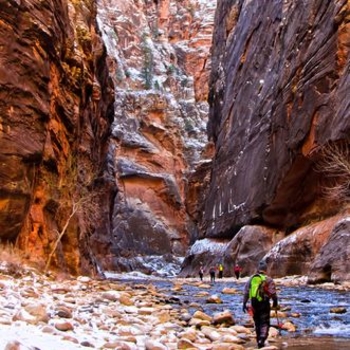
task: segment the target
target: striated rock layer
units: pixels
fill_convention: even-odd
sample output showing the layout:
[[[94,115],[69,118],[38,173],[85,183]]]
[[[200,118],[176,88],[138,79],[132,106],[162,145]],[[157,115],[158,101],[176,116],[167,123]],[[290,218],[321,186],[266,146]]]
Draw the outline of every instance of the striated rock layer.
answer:
[[[350,79],[349,75],[350,63],[349,55],[350,39],[350,6],[347,0],[328,2],[319,0],[309,1],[270,1],[218,0],[212,51],[212,69],[209,94],[210,112],[208,127],[209,139],[215,143],[215,152],[203,213],[197,212],[202,237],[230,240],[246,225],[261,225],[280,230],[287,235],[299,228],[342,212],[344,205],[338,198],[334,201],[323,195],[323,187],[329,185],[325,170],[314,165],[321,161],[323,154],[321,150],[325,145],[342,143],[347,149],[349,144],[350,114],[349,103]],[[323,240],[315,245],[310,242],[294,240],[294,245],[300,244],[299,253],[295,254],[296,248],[288,251],[278,250],[284,259],[273,254],[268,257],[277,259],[271,269],[275,269],[282,260],[288,265],[281,270],[285,273],[308,273],[316,254],[329,237],[339,237],[338,229],[330,236],[334,226],[330,226],[324,231]],[[330,261],[324,248],[313,269],[313,277],[318,274],[320,261]],[[347,277],[337,264],[338,273],[334,271],[325,273],[328,277],[335,276],[339,279]],[[309,244],[308,256],[298,267],[298,260]],[[244,259],[237,256],[237,260],[244,264]],[[291,247],[287,244],[279,246]],[[232,250],[237,250],[237,244]]]
[[[323,203],[319,191],[318,180],[319,174],[315,173],[312,162],[317,152],[317,147],[331,141],[346,139],[349,132],[349,114],[347,94],[350,82],[348,73],[350,62],[346,50],[350,34],[344,36],[349,15],[347,1],[341,1],[328,3],[321,1],[309,1],[300,6],[292,1],[251,2],[245,1],[219,1],[217,13],[217,27],[214,38],[213,74],[211,78],[209,135],[215,141],[216,151],[209,194],[206,203],[204,223],[207,235],[214,236],[230,235],[242,225],[256,221],[284,228],[291,228],[315,217],[331,213],[335,208]]]
[[[200,160],[200,153],[207,140],[206,133],[208,82],[210,63],[209,57],[216,1],[184,1],[91,0],[8,1],[0,0],[0,46],[1,50],[0,81],[0,229],[0,240],[13,243],[26,252],[28,258],[45,267],[58,267],[73,273],[105,269],[126,270],[144,267],[132,258],[142,255],[165,255],[170,262],[173,255],[182,256],[197,235],[195,223],[187,213],[186,201],[188,175]]]
[[[152,271],[142,265],[138,256],[165,256],[167,264],[174,256],[184,256],[190,243],[197,235],[195,223],[188,213],[186,202],[188,175],[196,164],[201,160],[200,154],[207,141],[206,133],[208,82],[210,63],[209,57],[214,19],[215,1],[170,1],[99,0],[97,19],[108,54],[108,67],[115,86],[115,112],[109,151],[108,167],[114,171],[113,175],[118,191],[111,204],[112,218],[108,230],[98,230],[93,237],[94,245],[100,247],[98,253],[103,269],[122,271],[141,270],[148,273]]]
[[[96,32],[95,9],[92,1],[80,1],[50,0],[43,2],[2,0],[0,16],[0,46],[1,50],[0,81],[0,209],[0,237],[2,241],[16,242],[17,246],[24,250],[29,259],[44,265],[51,265],[73,273],[80,271],[90,272],[91,266],[95,265],[89,242],[91,227],[101,218],[98,210],[101,194],[106,198],[112,193],[113,184],[109,184],[100,169],[105,160],[107,139],[113,115],[113,87],[106,68],[106,53],[102,42]]]

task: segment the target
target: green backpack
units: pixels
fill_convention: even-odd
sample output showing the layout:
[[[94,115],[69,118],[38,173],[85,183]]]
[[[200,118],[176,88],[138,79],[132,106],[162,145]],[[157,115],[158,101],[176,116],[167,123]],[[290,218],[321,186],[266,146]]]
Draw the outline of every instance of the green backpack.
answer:
[[[266,276],[262,274],[255,274],[252,278],[251,280],[249,294],[249,298],[251,299],[255,299],[260,302],[264,299],[265,295],[267,295],[266,290],[267,289]]]

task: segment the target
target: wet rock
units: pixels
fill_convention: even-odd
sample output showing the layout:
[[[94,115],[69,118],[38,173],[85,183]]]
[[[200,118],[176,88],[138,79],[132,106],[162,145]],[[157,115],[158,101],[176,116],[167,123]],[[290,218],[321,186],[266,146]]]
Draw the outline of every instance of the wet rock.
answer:
[[[341,314],[343,314],[347,312],[347,309],[344,307],[335,307],[330,309],[330,313]]]
[[[193,314],[193,318],[195,318],[203,320],[210,321],[210,322],[212,321],[212,317],[201,311],[197,311]]]
[[[296,331],[296,327],[291,321],[288,321],[284,322],[281,326],[282,329],[287,331],[290,332],[294,332]]]
[[[347,248],[350,243],[350,218],[345,218],[337,223],[331,233],[326,243],[322,247],[311,267],[309,276],[308,277],[308,283],[334,282],[337,283],[349,280],[350,278],[350,253]]]
[[[74,327],[72,323],[64,321],[56,321],[54,325],[56,329],[64,332],[74,330]]]
[[[230,328],[234,329],[237,333],[250,334],[252,333],[251,330],[250,330],[247,328],[240,325],[235,325]]]
[[[66,334],[62,336],[62,340],[70,342],[74,344],[79,344],[79,342],[77,338],[71,335],[68,335]]]
[[[104,293],[100,296],[103,298],[108,300],[109,301],[115,302],[119,300],[121,297],[120,293],[119,293],[115,291],[111,291]],[[124,297],[130,299],[130,295],[125,294]]]
[[[244,344],[247,342],[241,338],[231,334],[223,334],[218,340],[219,343],[240,344]]]
[[[276,318],[276,314],[278,318],[286,318],[287,316],[288,315],[284,312],[279,310],[276,312],[275,310],[271,310],[270,313],[270,317],[272,318]]]
[[[180,338],[182,339],[186,339],[192,342],[195,342],[197,338],[197,331],[195,329],[191,328],[187,329],[180,334]]]
[[[228,326],[234,325],[235,323],[233,316],[231,312],[227,310],[224,311],[220,313],[214,314],[212,321],[213,324],[215,325],[220,324],[224,324]]]
[[[211,349],[214,350],[242,350],[246,349],[242,346],[238,344],[226,343],[227,344],[223,343],[217,344],[214,343]]]
[[[149,308],[145,307],[143,307],[138,310],[138,314],[143,315],[151,315],[155,313],[156,311],[156,309],[155,308],[147,307]]]
[[[237,289],[233,288],[231,288],[225,287],[222,291],[223,294],[236,294],[238,293]]]
[[[201,328],[201,332],[205,335],[205,337],[211,340],[212,341],[216,341],[221,338],[221,333],[218,331],[213,327],[204,326]]]
[[[205,320],[197,318],[193,318],[189,321],[189,325],[191,326],[195,326],[201,328],[199,327],[207,326],[211,325],[211,321],[207,320]]]
[[[37,320],[35,316],[34,316],[22,309],[23,310],[19,310],[13,317],[13,321],[21,321],[25,322],[29,324],[33,324],[33,325],[37,324]]]
[[[180,319],[186,322],[191,321],[189,320],[193,317],[192,316],[190,313],[186,312],[184,313],[182,313],[180,317],[182,318]]]
[[[81,346],[91,348],[95,348],[94,344],[90,343],[92,342],[86,341],[82,341],[80,344]]]
[[[221,298],[219,297],[221,296],[216,295],[212,295],[208,297],[206,301],[208,303],[221,304],[222,302]]]
[[[195,344],[190,341],[190,340],[183,338],[185,339],[180,339],[177,344],[177,348],[180,349],[199,349],[198,347],[194,345]]]
[[[58,306],[56,310],[55,311],[57,316],[61,317],[62,318],[72,318],[72,310],[64,306]]]
[[[271,327],[269,329],[269,338],[277,338],[275,337],[279,336],[279,330],[281,325],[277,325],[271,324]]]
[[[4,349],[5,350],[39,350],[38,348],[30,347],[32,346],[27,346],[18,341],[14,340],[7,343]]]
[[[128,344],[127,342],[115,341],[117,342],[112,342],[104,343],[103,345],[103,349],[110,349],[127,350],[131,350],[136,349],[134,344]]]
[[[161,343],[155,340],[149,339],[147,339],[145,343],[145,349],[148,350],[167,350],[168,348],[168,347]]]

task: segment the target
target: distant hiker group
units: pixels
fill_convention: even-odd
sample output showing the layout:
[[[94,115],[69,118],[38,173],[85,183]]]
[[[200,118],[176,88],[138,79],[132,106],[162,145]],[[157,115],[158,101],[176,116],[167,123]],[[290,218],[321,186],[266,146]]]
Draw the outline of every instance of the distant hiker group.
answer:
[[[224,275],[224,267],[223,263],[219,263],[217,266],[213,265],[209,267],[208,272],[209,272],[210,282],[215,282],[216,278],[216,276],[220,279],[222,279]],[[242,269],[241,268],[237,263],[234,269],[234,273],[236,277],[236,279],[239,279],[240,275]],[[202,282],[205,274],[205,271],[203,265],[201,264],[199,268],[199,277]]]
[[[211,266],[210,266],[209,270],[210,282],[213,282],[214,284],[216,277],[216,273],[218,270],[218,278],[221,279],[223,278],[223,264],[220,263],[217,267],[213,265]],[[205,273],[202,265],[201,263],[199,270],[199,276],[201,281],[203,281],[203,278]]]

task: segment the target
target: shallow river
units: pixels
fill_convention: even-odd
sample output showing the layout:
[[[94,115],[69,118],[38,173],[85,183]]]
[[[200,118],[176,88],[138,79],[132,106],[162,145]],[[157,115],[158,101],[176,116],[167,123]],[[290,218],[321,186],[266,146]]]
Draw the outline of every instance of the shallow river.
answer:
[[[350,349],[350,308],[346,313],[340,314],[331,313],[330,308],[335,307],[342,307],[349,308],[350,298],[349,293],[332,290],[326,290],[321,288],[304,286],[300,287],[286,287],[278,285],[279,302],[282,308],[287,308],[288,319],[296,325],[297,331],[293,334],[282,330],[277,343],[281,349],[288,349],[299,350],[303,349],[314,350],[341,350]],[[174,279],[164,280],[142,279],[142,280],[127,281],[132,284],[137,283],[152,283],[162,292],[179,301],[179,305],[186,305],[189,312],[193,314],[198,308],[191,308],[191,303],[201,304],[204,312],[211,314],[230,309],[237,323],[244,325],[251,322],[249,315],[242,313],[242,298],[244,282],[231,279],[218,280],[208,289],[201,288],[192,280],[182,280],[183,288],[179,291],[173,291]],[[204,291],[221,296],[222,304],[212,304],[206,303],[207,296],[202,297],[197,294]],[[225,287],[234,288],[239,292],[236,294],[223,294],[222,291]],[[271,319],[271,325],[277,324],[277,319]],[[291,317],[292,313],[300,314],[300,317]]]

